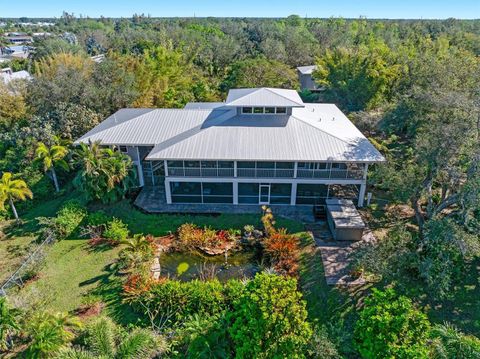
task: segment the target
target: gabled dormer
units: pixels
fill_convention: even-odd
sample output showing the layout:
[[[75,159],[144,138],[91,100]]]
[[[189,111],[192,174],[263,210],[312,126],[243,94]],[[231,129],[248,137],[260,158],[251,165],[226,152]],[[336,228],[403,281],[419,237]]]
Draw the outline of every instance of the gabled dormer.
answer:
[[[291,115],[293,107],[306,107],[298,94],[295,90],[280,89],[274,88],[249,88],[247,89],[233,89],[229,91],[225,104],[225,107],[237,108],[237,115],[253,115]]]

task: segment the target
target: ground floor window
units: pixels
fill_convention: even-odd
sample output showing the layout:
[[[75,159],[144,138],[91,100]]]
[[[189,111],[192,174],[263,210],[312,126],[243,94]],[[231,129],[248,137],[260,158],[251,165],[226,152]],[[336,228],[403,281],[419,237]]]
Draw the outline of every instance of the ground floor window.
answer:
[[[239,183],[238,186],[238,203],[243,204],[258,204],[259,202],[259,183]]]
[[[296,204],[307,204],[311,205],[316,204],[325,204],[325,200],[328,198],[336,197],[354,200],[358,198],[359,189],[359,185],[337,185],[315,184],[298,184],[297,189]]]
[[[233,203],[233,183],[221,183],[199,182],[170,182],[172,203]]]
[[[270,189],[270,203],[273,204],[290,204],[291,200],[291,189],[292,185],[291,184],[279,183],[272,183]]]
[[[290,204],[291,198],[291,184],[285,183],[238,183],[238,204],[257,204],[261,203],[270,204]]]

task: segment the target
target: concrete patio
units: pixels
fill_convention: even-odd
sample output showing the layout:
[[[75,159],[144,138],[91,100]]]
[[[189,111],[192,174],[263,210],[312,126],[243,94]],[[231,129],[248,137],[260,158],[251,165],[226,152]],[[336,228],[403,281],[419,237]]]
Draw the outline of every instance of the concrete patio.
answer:
[[[134,205],[149,213],[172,213],[203,214],[212,214],[231,213],[235,214],[254,213],[262,213],[262,205],[243,205],[221,204],[167,204],[164,190],[162,186],[155,187],[151,186],[145,186],[135,200]],[[313,223],[314,221],[312,206],[267,205],[276,215],[292,219],[306,223]]]

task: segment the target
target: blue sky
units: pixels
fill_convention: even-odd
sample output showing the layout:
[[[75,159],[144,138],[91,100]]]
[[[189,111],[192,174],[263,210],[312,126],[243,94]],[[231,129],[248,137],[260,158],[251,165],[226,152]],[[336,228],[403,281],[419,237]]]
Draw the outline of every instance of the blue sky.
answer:
[[[9,0],[0,0],[0,17],[59,17],[64,10],[79,16],[80,14],[95,17],[102,15],[109,17],[129,17],[135,13],[142,13],[157,17],[192,16],[283,17],[292,14],[311,17],[324,17],[339,16],[349,18],[356,18],[363,15],[369,18],[447,18],[451,17],[468,19],[475,18],[480,18],[480,0],[279,0],[273,1],[249,0],[149,0],[23,0],[19,3]]]

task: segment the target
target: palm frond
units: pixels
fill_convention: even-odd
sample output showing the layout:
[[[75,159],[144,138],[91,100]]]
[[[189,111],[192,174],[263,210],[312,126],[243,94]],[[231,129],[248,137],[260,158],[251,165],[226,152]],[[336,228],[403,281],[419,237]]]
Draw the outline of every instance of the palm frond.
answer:
[[[143,329],[134,329],[120,344],[117,351],[117,358],[122,359],[127,359],[131,358],[136,359],[144,359],[151,358],[156,351],[157,343],[155,335],[150,331]]]
[[[102,355],[111,358],[115,356],[115,353],[117,328],[111,319],[102,317],[90,324],[86,331],[86,343],[87,345],[95,355],[102,356]]]

